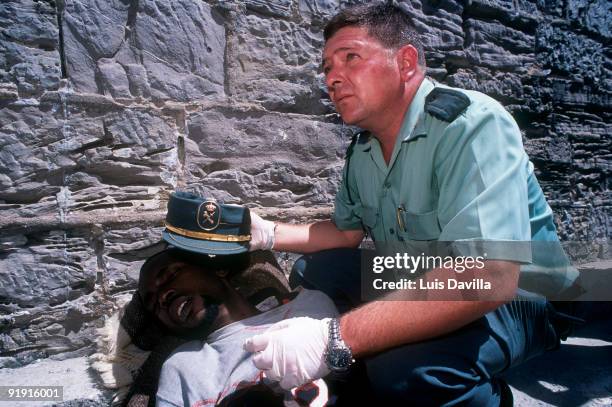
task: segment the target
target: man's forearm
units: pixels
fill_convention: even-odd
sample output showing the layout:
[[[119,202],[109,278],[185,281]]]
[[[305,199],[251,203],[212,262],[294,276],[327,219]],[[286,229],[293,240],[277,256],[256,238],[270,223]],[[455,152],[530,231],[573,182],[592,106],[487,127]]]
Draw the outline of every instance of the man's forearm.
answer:
[[[518,279],[518,265],[506,262],[493,262],[488,262],[489,279],[496,288],[495,301],[473,301],[461,300],[462,294],[457,292],[457,301],[451,300],[449,292],[445,293],[445,300],[435,301],[410,300],[406,301],[388,300],[371,302],[343,316],[340,321],[341,336],[351,348],[355,357],[367,356],[394,347],[433,338],[454,331],[493,310],[514,297]],[[437,269],[429,272],[426,279],[430,281],[448,278],[448,270]]]
[[[359,231],[341,231],[336,227],[334,223],[328,220],[304,225],[298,225],[279,223],[276,224],[274,250],[287,251],[301,253],[309,253],[333,248],[352,247],[357,247],[363,238],[363,232]]]

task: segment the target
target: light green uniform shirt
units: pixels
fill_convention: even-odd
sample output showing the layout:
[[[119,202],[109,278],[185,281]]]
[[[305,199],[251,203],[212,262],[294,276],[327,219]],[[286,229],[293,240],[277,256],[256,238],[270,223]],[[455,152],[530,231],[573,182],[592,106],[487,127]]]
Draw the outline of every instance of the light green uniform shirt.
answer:
[[[558,241],[551,211],[533,173],[533,168],[523,147],[520,130],[511,115],[495,100],[479,92],[457,89],[470,99],[470,105],[450,123],[438,119],[425,111],[425,97],[438,85],[425,78],[405,115],[389,164],[385,163],[380,145],[375,136],[355,144],[339,190],[336,197],[333,221],[340,230],[364,229],[375,242],[401,242],[430,240],[476,242],[498,241],[529,242],[533,240]],[[532,262],[532,251],[529,245],[516,246],[510,251],[507,246],[496,244],[487,249],[487,258],[528,263]],[[569,286],[577,274],[564,270],[556,285],[563,287]]]

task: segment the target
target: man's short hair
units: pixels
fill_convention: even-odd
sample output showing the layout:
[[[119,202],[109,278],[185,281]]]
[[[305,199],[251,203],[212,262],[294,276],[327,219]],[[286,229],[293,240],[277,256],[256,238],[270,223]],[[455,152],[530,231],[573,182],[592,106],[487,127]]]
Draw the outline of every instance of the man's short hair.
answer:
[[[331,19],[324,28],[324,40],[327,42],[336,32],[345,27],[351,26],[362,27],[367,29],[368,34],[377,40],[384,46],[389,49],[397,50],[403,46],[410,44],[416,48],[418,53],[418,64],[425,68],[425,60],[423,46],[419,36],[411,19],[402,9],[390,2],[384,3],[370,3],[352,6],[342,10]]]

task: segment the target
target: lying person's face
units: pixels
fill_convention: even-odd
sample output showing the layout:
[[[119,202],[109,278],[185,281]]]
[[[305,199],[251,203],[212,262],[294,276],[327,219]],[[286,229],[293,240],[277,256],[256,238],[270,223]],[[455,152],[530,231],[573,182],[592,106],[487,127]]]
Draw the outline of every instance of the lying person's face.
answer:
[[[166,328],[176,333],[186,333],[200,327],[205,321],[209,328],[216,325],[214,319],[217,315],[210,312],[220,303],[224,302],[228,294],[228,286],[225,280],[221,278],[216,274],[196,265],[176,260],[166,254],[162,253],[151,260],[146,270],[141,273],[138,289],[146,309],[155,316]]]

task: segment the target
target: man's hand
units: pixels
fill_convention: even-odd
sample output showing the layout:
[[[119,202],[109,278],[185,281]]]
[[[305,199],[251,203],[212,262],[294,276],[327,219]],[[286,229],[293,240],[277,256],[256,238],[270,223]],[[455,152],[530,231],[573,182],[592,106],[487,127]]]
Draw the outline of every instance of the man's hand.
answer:
[[[295,387],[323,377],[329,372],[324,359],[328,341],[328,330],[329,318],[321,320],[305,317],[299,317],[281,321],[273,325],[262,334],[254,336],[246,340],[244,344],[245,351],[255,352],[253,360],[256,367],[265,372],[268,378],[279,381],[281,387],[288,390]]]
[[[275,239],[275,222],[265,220],[251,210],[250,214],[251,218],[251,240],[249,246],[249,251],[262,250],[270,250],[273,248]]]

